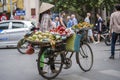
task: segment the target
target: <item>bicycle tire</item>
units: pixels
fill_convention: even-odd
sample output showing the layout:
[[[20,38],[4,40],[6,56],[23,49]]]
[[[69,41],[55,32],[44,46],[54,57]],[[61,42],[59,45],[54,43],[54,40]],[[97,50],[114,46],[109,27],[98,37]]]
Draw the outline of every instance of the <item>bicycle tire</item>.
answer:
[[[37,65],[39,73],[42,77],[49,80],[50,79],[54,79],[61,71],[63,66],[63,62],[61,61],[63,61],[63,57],[62,54],[61,54],[57,52],[56,52],[51,55],[55,58],[54,59],[56,58],[56,60],[53,60],[52,63],[51,63],[49,59],[47,62],[47,58],[48,59],[52,56],[48,55],[47,56],[45,52],[47,49],[43,50],[44,49],[41,49],[38,56]],[[55,73],[54,74],[50,68],[50,63],[51,64],[54,64],[56,70],[57,68],[58,71]],[[46,66],[49,67],[49,68],[48,67],[46,72],[47,73],[43,73],[43,72],[46,67]],[[60,62],[57,62],[57,57],[61,59]],[[43,54],[44,55],[46,55],[44,58],[44,61],[42,61]],[[41,66],[43,63],[44,67],[42,65],[42,69]],[[53,55],[56,53],[58,55]],[[48,54],[50,54],[49,52]],[[58,68],[59,66],[59,70]],[[45,61],[46,61],[46,62],[45,63]],[[53,61],[54,61],[54,62],[53,63]],[[49,75],[49,73],[50,73],[50,74]]]
[[[83,43],[80,47],[80,51],[78,52],[76,52],[76,59],[79,66],[84,72],[90,71],[91,67],[92,69],[93,63],[93,53],[91,48],[88,43]],[[87,61],[89,57],[90,58],[89,67],[87,62],[87,65],[84,61],[85,59]],[[88,50],[89,52],[90,53],[87,52]],[[84,64],[85,64],[85,65],[84,66]]]
[[[17,44],[17,50],[18,50],[18,52],[20,52],[21,54],[26,54],[26,51],[28,47],[28,44],[30,44],[23,39],[19,40]],[[25,45],[23,46],[23,45]],[[24,47],[24,46],[26,46]]]

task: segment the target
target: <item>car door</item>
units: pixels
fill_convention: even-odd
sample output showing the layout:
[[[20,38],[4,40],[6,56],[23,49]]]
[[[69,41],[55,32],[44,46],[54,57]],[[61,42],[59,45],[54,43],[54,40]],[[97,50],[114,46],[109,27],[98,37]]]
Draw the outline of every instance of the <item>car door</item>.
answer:
[[[0,23],[0,45],[3,46],[1,45],[6,45],[9,41],[9,22],[2,22],[4,23]]]
[[[25,24],[22,22],[12,22],[10,33],[10,39],[11,43],[16,44],[20,39],[24,37],[24,35],[29,31],[29,27],[28,29]]]

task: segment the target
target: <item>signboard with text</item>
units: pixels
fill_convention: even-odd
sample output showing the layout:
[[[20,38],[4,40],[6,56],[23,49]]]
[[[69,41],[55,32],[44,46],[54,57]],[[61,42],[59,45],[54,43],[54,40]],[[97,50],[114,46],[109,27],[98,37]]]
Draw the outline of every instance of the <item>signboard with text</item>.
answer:
[[[17,16],[25,16],[25,10],[17,10],[16,13]]]

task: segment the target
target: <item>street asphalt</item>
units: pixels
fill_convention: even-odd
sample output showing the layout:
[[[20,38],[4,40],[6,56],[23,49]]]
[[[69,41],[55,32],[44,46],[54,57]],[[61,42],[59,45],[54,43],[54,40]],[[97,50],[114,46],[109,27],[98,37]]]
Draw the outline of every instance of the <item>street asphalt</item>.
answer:
[[[107,58],[110,56],[110,46],[106,46],[103,41],[102,43],[96,44],[90,43],[90,45],[93,51],[94,57],[94,63],[92,69],[88,72],[83,72],[76,63],[75,58],[75,56],[73,56],[72,61],[72,67],[69,69],[63,69],[61,73],[54,79],[52,80],[120,80],[120,50],[119,52],[120,46],[118,45],[116,45],[116,53],[114,61]],[[38,58],[38,54],[37,53],[30,55],[24,54],[24,55],[19,53],[17,50],[18,49],[0,49],[0,80],[47,80],[43,78],[38,74],[36,59]]]

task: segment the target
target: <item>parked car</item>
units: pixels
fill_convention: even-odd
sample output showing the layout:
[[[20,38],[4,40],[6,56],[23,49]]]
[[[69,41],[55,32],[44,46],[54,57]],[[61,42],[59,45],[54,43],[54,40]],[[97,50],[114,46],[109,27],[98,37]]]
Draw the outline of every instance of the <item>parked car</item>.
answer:
[[[24,37],[24,35],[30,31],[33,27],[35,27],[34,23],[30,21],[18,20],[7,20],[5,21],[1,21],[0,24],[0,48],[3,47],[1,48],[6,47],[13,46],[17,46],[17,42]]]

